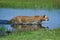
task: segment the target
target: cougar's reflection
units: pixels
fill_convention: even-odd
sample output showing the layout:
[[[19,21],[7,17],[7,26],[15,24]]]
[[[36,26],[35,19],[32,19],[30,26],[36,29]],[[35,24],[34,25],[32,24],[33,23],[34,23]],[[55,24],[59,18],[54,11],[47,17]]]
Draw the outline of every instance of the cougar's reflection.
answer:
[[[18,31],[32,31],[32,30],[38,30],[43,28],[46,28],[46,27],[44,27],[40,24],[39,25],[15,25],[12,27],[18,30]],[[47,28],[49,28],[47,27]]]

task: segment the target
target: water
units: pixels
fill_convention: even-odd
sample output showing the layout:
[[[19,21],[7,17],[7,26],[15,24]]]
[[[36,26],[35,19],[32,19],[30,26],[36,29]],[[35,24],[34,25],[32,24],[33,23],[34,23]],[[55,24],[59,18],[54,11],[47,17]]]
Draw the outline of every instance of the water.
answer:
[[[42,22],[42,25],[46,27],[47,25],[49,28],[50,29],[56,28],[60,27],[60,9],[56,9],[46,10],[40,10],[28,9],[18,9],[6,8],[0,8],[0,19],[3,20],[9,20],[14,17],[17,16],[29,16],[40,15],[44,15],[44,14],[48,16],[49,17],[49,21]],[[12,29],[10,25],[5,25],[8,30],[11,30]]]

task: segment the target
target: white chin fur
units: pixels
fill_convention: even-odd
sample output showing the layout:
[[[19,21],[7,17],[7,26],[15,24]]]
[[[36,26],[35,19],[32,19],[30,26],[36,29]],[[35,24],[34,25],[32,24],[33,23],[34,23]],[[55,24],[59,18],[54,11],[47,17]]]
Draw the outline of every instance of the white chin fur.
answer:
[[[45,20],[48,21],[48,19]]]

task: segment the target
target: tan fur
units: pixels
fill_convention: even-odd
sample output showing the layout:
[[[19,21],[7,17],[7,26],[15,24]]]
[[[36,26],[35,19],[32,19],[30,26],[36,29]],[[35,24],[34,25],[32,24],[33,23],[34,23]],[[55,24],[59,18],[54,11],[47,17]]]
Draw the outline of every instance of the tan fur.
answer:
[[[42,16],[18,16],[13,18],[9,21],[12,23],[12,22],[21,23],[21,22],[25,23],[34,22],[38,21],[39,22],[45,21],[45,19],[48,19]]]

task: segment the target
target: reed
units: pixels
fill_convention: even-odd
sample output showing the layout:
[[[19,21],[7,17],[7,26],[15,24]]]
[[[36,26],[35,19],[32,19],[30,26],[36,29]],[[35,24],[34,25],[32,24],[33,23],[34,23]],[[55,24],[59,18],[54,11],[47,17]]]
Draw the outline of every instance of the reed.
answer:
[[[24,8],[37,9],[60,9],[60,3],[59,5],[60,1],[60,0],[0,0],[0,8],[23,8],[24,10]]]

